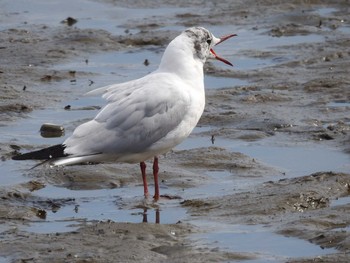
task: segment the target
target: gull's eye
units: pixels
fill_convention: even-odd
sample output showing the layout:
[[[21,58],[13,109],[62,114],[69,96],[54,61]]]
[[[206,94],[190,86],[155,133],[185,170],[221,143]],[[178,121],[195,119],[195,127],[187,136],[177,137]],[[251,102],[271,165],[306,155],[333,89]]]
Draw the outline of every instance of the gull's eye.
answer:
[[[207,41],[208,45],[210,45],[212,41],[213,40],[209,39]]]

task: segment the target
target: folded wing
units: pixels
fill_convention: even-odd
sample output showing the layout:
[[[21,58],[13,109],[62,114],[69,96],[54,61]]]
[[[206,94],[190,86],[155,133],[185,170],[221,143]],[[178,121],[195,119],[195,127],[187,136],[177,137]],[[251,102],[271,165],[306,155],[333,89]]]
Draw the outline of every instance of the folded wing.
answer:
[[[152,74],[134,81],[112,86],[105,88],[103,97],[109,102],[94,119],[77,127],[72,136],[65,141],[66,148],[65,153],[73,155],[87,155],[100,153],[107,154],[126,154],[141,153],[146,151],[164,138],[182,122],[188,110],[190,103],[190,96],[186,92],[186,87],[178,88],[184,85],[176,76],[164,73]]]

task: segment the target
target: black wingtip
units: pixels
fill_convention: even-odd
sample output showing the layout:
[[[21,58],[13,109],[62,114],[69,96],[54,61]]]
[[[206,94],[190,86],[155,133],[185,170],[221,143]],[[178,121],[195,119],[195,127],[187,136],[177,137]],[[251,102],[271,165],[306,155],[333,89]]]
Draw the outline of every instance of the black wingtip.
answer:
[[[30,160],[28,159],[37,160],[47,160],[55,158],[64,157],[68,155],[63,152],[66,147],[67,146],[60,144],[53,146],[36,151],[26,153],[17,155],[12,157],[13,160]]]

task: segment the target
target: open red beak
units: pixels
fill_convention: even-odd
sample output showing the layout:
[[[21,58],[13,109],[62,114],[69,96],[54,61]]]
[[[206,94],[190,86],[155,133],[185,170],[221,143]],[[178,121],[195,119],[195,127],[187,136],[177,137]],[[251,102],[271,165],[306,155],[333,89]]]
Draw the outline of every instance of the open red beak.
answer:
[[[232,66],[234,65],[225,59],[218,56],[213,49],[210,49],[210,52],[214,55],[215,59],[216,59],[223,62],[228,65]],[[228,34],[230,35],[226,35],[220,38],[220,41],[215,44],[216,45],[217,45],[228,39],[232,37],[237,36],[236,34]]]

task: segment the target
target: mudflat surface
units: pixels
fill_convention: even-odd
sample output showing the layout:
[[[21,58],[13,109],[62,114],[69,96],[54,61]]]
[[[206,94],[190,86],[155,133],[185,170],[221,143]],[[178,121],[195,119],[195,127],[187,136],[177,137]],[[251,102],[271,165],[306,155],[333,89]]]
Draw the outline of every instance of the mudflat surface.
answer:
[[[38,1],[1,1],[0,10],[0,166],[0,262],[307,262],[350,262],[350,256],[350,42],[349,3],[345,1],[291,1],[287,2],[275,1],[166,1],[136,2],[124,1],[61,1],[55,4]],[[138,165],[116,164],[83,165],[60,168],[42,167],[30,170],[34,162],[15,162],[10,159],[15,154],[62,142],[78,124],[94,116],[103,104],[101,99],[81,97],[87,91],[106,85],[140,77],[154,70],[166,45],[183,30],[191,26],[204,26],[218,36],[236,32],[238,36],[216,48],[216,52],[233,63],[236,67],[230,68],[216,61],[209,61],[205,66],[207,94],[206,109],[197,127],[187,140],[165,156],[160,157],[161,193],[173,196],[173,200],[161,199],[158,203],[142,198],[142,185]],[[38,131],[46,121],[66,128],[62,138],[43,138]]]

